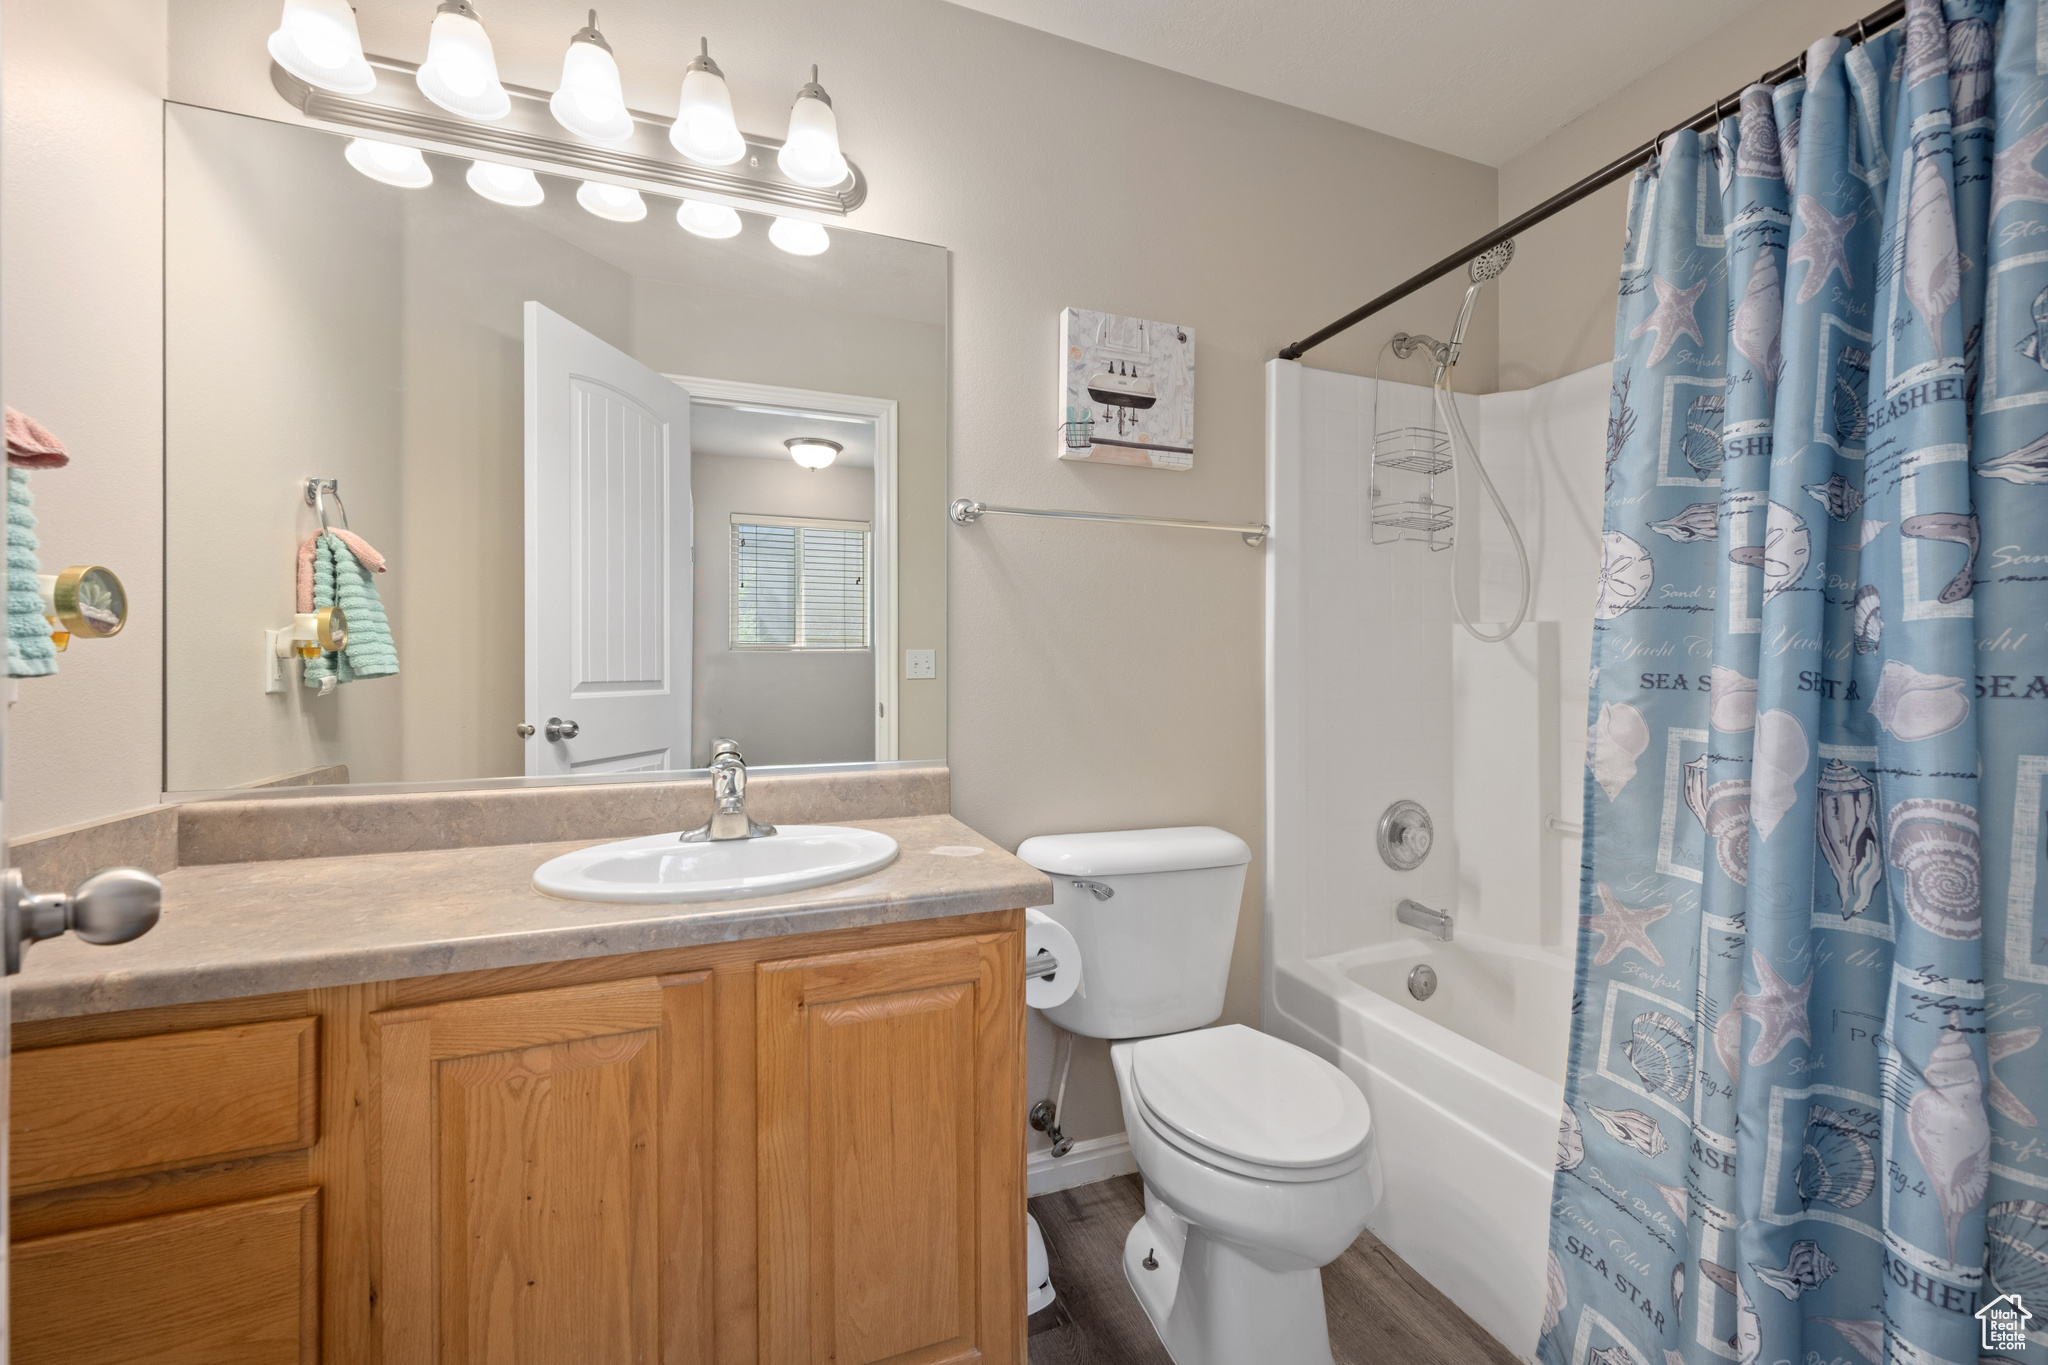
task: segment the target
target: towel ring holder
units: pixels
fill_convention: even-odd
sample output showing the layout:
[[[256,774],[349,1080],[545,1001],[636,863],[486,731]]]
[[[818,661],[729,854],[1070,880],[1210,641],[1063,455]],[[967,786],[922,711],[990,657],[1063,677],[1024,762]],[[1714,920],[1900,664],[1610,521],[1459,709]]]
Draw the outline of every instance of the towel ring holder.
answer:
[[[316,509],[324,531],[332,531],[324,505],[324,499],[330,495],[334,498],[341,512],[344,530],[350,529],[345,504],[338,493],[338,479],[310,477],[304,482],[305,502]]]

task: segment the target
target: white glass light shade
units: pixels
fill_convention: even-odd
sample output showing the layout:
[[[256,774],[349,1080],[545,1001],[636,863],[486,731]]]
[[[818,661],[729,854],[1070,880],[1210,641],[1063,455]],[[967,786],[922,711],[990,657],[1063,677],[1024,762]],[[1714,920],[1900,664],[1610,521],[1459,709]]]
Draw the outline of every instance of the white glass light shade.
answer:
[[[418,148],[363,138],[354,138],[345,147],[345,157],[351,166],[373,179],[402,188],[421,188],[432,184],[433,175]]]
[[[785,444],[795,462],[807,469],[815,470],[830,466],[843,448],[839,443],[818,438],[790,438]]]
[[[571,41],[565,55],[561,83],[549,103],[556,121],[574,134],[602,144],[617,145],[631,140],[634,122],[626,109],[618,66],[612,52],[599,41],[592,41],[584,34],[596,34],[594,28],[582,31]]]
[[[577,191],[578,204],[597,216],[621,222],[635,222],[645,218],[648,211],[645,202],[637,190],[596,182],[584,181]]]
[[[778,166],[790,180],[810,188],[831,188],[844,182],[851,172],[840,150],[835,115],[829,102],[813,82],[801,91],[791,110],[787,139],[778,156]]]
[[[427,60],[415,73],[419,90],[433,103],[458,116],[480,121],[503,119],[510,109],[510,98],[500,83],[490,39],[467,0],[443,0],[431,27]]]
[[[746,156],[746,143],[737,126],[729,91],[717,66],[709,61],[708,53],[692,63],[683,78],[677,118],[670,131],[670,142],[681,155],[700,164],[718,166],[734,164]]]
[[[546,194],[532,170],[479,160],[473,162],[465,178],[469,187],[481,196],[496,203],[514,207],[529,207],[542,204]]]
[[[377,78],[365,60],[352,8],[343,0],[285,0],[279,27],[268,39],[268,50],[277,63],[304,82],[338,93],[361,94],[374,90]]]
[[[827,250],[830,244],[829,234],[823,226],[809,221],[777,217],[770,227],[768,235],[772,243],[786,252],[801,256],[818,255]]]
[[[676,218],[679,225],[691,233],[702,237],[720,239],[735,236],[743,229],[738,212],[727,206],[692,200],[684,200],[678,207]]]

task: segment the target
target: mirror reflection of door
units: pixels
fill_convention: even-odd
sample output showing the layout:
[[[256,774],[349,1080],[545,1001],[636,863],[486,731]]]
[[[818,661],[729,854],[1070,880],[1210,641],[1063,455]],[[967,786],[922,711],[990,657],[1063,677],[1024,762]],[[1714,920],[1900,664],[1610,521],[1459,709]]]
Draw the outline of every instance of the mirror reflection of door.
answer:
[[[716,737],[736,738],[751,764],[865,762],[897,756],[892,716],[895,545],[894,502],[896,404],[891,400],[672,375],[692,396],[692,479],[697,555],[692,763],[702,767]],[[791,442],[837,446],[829,464],[813,469],[793,457]]]
[[[622,773],[684,768],[690,730],[693,595],[690,585],[690,397],[677,385],[540,304],[526,302],[526,709],[533,732],[525,736],[526,775]]]

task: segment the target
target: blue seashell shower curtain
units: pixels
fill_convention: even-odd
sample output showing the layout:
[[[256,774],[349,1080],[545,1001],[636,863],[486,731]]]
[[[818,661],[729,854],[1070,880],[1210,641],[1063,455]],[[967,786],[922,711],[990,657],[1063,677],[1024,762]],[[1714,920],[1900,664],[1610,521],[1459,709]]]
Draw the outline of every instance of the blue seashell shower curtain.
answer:
[[[1677,133],[1634,184],[1622,267],[1588,744],[1582,913],[1571,1056],[1560,1130],[1541,1359],[1559,1365],[1978,1360],[1981,1306],[2017,1293],[2048,1330],[2048,917],[2048,615],[2048,170],[2048,0],[1910,0],[1903,27],[1858,45],[1830,37],[1810,48],[1803,79],[1751,90],[1711,134]]]

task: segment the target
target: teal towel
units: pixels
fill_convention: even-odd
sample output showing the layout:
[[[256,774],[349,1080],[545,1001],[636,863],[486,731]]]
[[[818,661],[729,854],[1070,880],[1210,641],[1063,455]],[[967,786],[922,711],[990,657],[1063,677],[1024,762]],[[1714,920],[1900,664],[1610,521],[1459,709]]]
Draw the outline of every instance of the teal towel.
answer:
[[[9,468],[7,506],[7,656],[9,677],[54,675],[59,669],[49,620],[44,616],[39,583],[38,541],[26,469]]]
[[[390,628],[370,570],[334,535],[323,533],[316,545],[314,561],[314,610],[339,605],[346,617],[348,640],[344,650],[327,652],[305,662],[302,675],[305,686],[316,689],[366,678],[396,675],[400,669]]]

